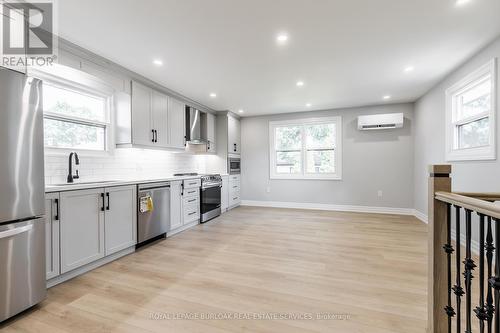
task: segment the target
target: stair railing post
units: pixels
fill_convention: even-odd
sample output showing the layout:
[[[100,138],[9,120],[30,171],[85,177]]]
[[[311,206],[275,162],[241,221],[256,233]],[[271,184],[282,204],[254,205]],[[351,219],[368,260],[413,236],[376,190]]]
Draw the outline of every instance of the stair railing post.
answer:
[[[439,191],[451,192],[451,165],[432,165],[428,168],[430,174],[428,184],[428,190],[429,194],[428,201],[428,303],[428,333],[440,333],[447,332],[448,328],[448,318],[445,311],[448,300],[447,280],[448,274],[448,266],[446,253],[443,251],[443,247],[447,242],[447,226],[448,204],[435,199],[435,193]]]

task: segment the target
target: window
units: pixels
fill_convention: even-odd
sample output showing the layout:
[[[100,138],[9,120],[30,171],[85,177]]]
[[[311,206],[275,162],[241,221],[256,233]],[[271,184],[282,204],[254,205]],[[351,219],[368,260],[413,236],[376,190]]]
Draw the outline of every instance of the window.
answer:
[[[446,121],[447,125],[446,134],[447,161],[474,160],[481,160],[496,159],[495,117],[496,113],[496,61],[493,60],[447,90],[446,95],[447,108],[446,113]]]
[[[108,129],[110,124],[109,115],[109,97],[98,92],[78,86],[80,85],[62,84],[44,80],[43,91],[44,126],[44,135],[45,147],[49,148],[100,151],[107,151],[107,146]]]
[[[270,175],[271,179],[341,179],[341,137],[342,126],[340,117],[327,117],[323,118],[301,119],[286,121],[270,122]]]

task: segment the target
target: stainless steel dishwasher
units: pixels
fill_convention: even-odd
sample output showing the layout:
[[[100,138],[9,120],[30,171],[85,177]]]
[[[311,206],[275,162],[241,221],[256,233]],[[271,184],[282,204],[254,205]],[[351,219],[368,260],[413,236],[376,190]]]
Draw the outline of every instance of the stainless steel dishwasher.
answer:
[[[162,238],[166,238],[166,234],[170,227],[170,183],[166,182],[161,183],[141,184],[138,187],[138,243],[137,247],[141,246]]]

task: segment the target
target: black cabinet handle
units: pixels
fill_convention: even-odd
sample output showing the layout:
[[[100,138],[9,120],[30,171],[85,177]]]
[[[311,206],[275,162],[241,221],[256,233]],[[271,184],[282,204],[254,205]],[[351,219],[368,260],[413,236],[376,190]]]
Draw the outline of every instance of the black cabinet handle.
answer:
[[[105,211],[105,204],[104,193],[101,193],[100,195],[102,200],[102,204],[101,211]]]
[[[210,141],[208,141],[207,147],[207,151],[208,150],[212,149],[210,147]]]
[[[234,143],[234,152],[237,152],[237,145],[238,144]]]
[[[155,131],[156,130],[152,129],[152,141],[154,144],[155,140]]]
[[[110,208],[110,193],[108,192],[106,193],[107,201],[107,205],[106,210],[108,210],[109,212]]]
[[[153,130],[155,131],[155,143],[159,142],[158,141],[158,134],[157,130]]]
[[[56,213],[54,219],[54,220],[58,221],[59,219],[59,199],[55,199],[54,201],[56,206]]]

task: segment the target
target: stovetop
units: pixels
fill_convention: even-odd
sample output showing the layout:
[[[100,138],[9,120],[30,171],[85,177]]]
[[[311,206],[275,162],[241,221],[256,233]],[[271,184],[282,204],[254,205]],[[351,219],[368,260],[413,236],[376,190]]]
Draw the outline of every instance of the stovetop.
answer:
[[[221,174],[212,174],[208,175],[205,175],[201,176],[201,179],[202,183],[207,182],[222,182],[222,177],[219,175]]]

